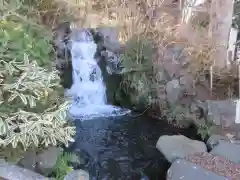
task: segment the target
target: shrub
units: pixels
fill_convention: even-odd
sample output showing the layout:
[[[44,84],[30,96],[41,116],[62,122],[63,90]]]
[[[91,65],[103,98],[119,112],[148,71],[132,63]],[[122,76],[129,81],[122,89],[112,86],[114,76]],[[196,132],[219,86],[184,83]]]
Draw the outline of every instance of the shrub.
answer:
[[[40,31],[44,28],[34,23],[34,19],[30,19],[23,14],[24,10],[18,3],[7,4],[5,0],[3,10],[4,14],[0,22],[0,36],[1,40],[0,57],[0,146],[0,155],[11,159],[13,154],[19,159],[22,152],[30,148],[41,148],[63,144],[68,145],[69,141],[73,141],[72,137],[75,132],[75,128],[66,121],[68,102],[63,99],[63,88],[59,85],[60,80],[56,70],[51,67],[53,56],[51,55],[52,49],[50,38],[51,31],[47,37],[46,31]],[[13,12],[9,14],[9,10],[5,7],[13,7]]]
[[[204,123],[201,124],[197,124],[198,131],[197,132],[201,137],[204,141],[205,140],[211,136],[216,129],[216,125],[209,120],[205,120]]]
[[[58,157],[57,161],[54,167],[54,171],[53,174],[55,175],[55,179],[58,180],[63,180],[66,175],[70,172],[73,171],[73,167],[69,166],[69,163],[75,154],[64,152],[66,153],[61,153]]]
[[[1,21],[0,24],[0,33],[1,43],[0,41],[1,51],[2,55],[1,56],[6,62],[11,61],[14,56],[15,61],[19,62],[23,61],[24,57],[24,53],[28,55],[30,59],[34,59],[37,61],[38,65],[43,66],[49,65],[51,63],[51,59],[50,54],[52,52],[52,48],[50,44],[50,40],[52,40],[45,37],[39,36],[38,32],[28,24],[24,24],[19,22],[7,21]]]
[[[146,39],[140,36],[135,36],[126,44],[125,53],[120,56],[121,64],[123,68],[121,72],[123,76],[121,86],[125,94],[128,94],[131,103],[134,105],[148,106],[152,103],[154,87],[152,87],[154,83],[153,82],[153,66],[152,62],[154,50],[152,43]]]

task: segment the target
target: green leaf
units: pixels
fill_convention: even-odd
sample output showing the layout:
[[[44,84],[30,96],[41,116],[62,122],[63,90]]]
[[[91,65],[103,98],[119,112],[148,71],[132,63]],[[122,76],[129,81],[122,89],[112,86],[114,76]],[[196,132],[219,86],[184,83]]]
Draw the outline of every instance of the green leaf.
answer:
[[[5,135],[7,133],[8,129],[7,125],[1,117],[0,120],[0,136]]]
[[[27,105],[28,104],[27,99],[23,94],[19,93],[18,95],[24,104],[25,105]]]
[[[36,107],[36,102],[34,97],[32,96],[27,96],[29,103],[29,104],[31,108]]]
[[[18,98],[18,93],[15,93],[13,94],[9,97],[8,102],[9,102],[13,101],[17,96]]]

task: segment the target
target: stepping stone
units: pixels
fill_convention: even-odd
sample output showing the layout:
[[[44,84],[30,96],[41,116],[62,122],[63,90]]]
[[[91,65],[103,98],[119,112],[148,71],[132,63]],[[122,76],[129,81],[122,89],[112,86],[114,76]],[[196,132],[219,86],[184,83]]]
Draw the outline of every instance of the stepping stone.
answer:
[[[206,152],[201,152],[203,153],[197,153],[190,155],[184,159],[188,161],[188,162],[196,164],[205,169],[219,175],[220,176],[226,177],[226,179],[237,180],[239,180],[240,178],[240,164],[237,164],[223,157],[214,155]],[[213,179],[209,178],[212,180],[215,180]],[[193,179],[196,180],[196,178]]]
[[[240,155],[239,157],[240,151],[240,145],[225,141],[222,141],[209,152],[214,155],[223,157],[235,163],[236,163],[240,164]]]
[[[172,135],[174,136],[163,135],[158,139],[156,147],[165,157],[170,163],[172,163],[177,159],[182,159],[187,156],[198,152],[206,152],[207,150],[205,143],[200,141],[190,139],[182,135]]]
[[[175,161],[174,162],[168,171],[167,176],[167,180],[228,180],[227,178],[219,175],[206,169],[201,167],[201,166],[194,163],[192,163],[183,159],[179,159]]]

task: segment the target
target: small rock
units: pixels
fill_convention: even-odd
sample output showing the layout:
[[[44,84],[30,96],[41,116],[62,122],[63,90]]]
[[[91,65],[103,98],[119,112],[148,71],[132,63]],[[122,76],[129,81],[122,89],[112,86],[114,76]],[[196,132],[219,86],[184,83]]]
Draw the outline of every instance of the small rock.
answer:
[[[231,142],[229,141],[231,140],[227,138],[227,137],[216,134],[212,134],[214,135],[211,135],[209,139],[207,141],[207,148],[208,146],[211,150],[216,146],[223,141]]]
[[[36,159],[37,163],[37,168],[40,173],[46,175],[50,174],[52,172],[55,165],[60,154],[63,150],[62,148],[55,147],[51,147],[45,150],[41,153],[37,155]]]
[[[240,158],[239,154],[240,150],[240,145],[231,143],[226,141],[221,141],[221,143],[220,143],[211,150],[210,153],[214,155],[223,157],[235,163],[236,163],[240,164]]]
[[[50,179],[41,175],[26,169],[19,167],[15,165],[0,165],[0,177],[4,178],[8,180],[50,180]]]
[[[190,109],[190,113],[194,113],[200,110],[199,109],[199,108],[196,103],[193,102],[190,106],[189,109]]]
[[[166,87],[167,99],[168,103],[172,104],[171,105],[177,102],[181,91],[181,88],[178,80],[176,79],[174,80],[173,80],[167,83]]]
[[[84,160],[79,158],[76,154],[72,153],[74,154],[71,154],[71,160],[70,158],[69,162],[77,164],[81,164]]]
[[[179,160],[174,161],[167,173],[167,180],[226,180],[226,178],[222,176],[216,174],[194,163],[188,162],[189,161],[179,159]]]
[[[89,180],[89,175],[86,171],[82,170],[75,170],[71,172],[64,177],[64,180]]]
[[[235,125],[236,111],[236,102],[233,100],[212,101],[209,100],[207,101],[208,107],[208,118],[210,122],[211,120],[214,124],[218,125],[222,125],[222,127],[232,127]]]
[[[171,136],[165,135],[159,138],[157,142],[156,148],[164,155],[167,160],[171,163],[177,159],[181,159],[190,154],[198,152],[206,152],[207,150],[207,148],[204,142],[199,141],[195,140],[192,140],[182,135],[175,135]]]
[[[196,102],[196,103],[199,109],[200,108],[204,114],[207,114],[208,110],[207,106],[208,106],[206,101],[202,101],[195,99],[194,102]]]
[[[194,83],[194,79],[193,75],[189,74],[191,73],[185,73],[187,74],[183,74],[185,75],[180,77],[180,81],[179,81],[181,85],[182,85],[186,88],[192,87],[193,83]]]

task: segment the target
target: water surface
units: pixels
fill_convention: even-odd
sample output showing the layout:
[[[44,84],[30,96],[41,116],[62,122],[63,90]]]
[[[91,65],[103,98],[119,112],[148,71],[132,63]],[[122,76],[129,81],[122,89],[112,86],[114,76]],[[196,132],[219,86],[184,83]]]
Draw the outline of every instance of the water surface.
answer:
[[[140,116],[126,115],[124,116],[99,118],[83,121],[76,121],[77,130],[76,141],[70,148],[70,150],[75,152],[85,161],[80,168],[84,169],[90,173],[91,179],[104,180],[102,179],[111,180],[143,180],[147,179],[154,180],[164,180],[166,172],[170,165],[159,151],[155,148],[158,138],[162,135],[167,135],[182,134],[194,139],[198,138],[196,135],[196,130],[192,128],[185,130],[176,128],[169,124],[163,120],[158,120],[145,116]]]

